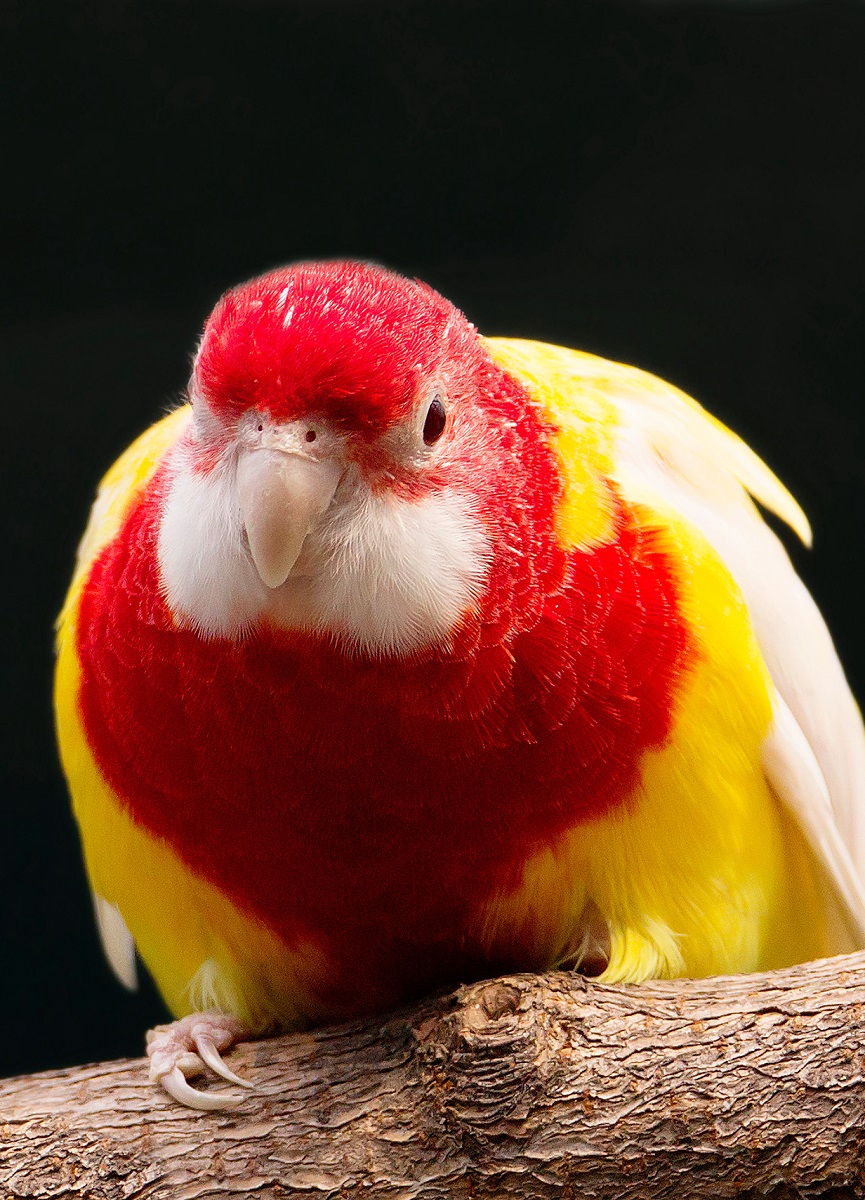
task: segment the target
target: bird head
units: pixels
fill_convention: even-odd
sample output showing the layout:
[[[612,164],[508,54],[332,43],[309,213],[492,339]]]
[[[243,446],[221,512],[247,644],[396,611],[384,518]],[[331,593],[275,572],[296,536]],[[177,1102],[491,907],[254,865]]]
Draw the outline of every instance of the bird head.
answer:
[[[366,264],[341,262],[298,265],[277,270],[225,294],[206,323],[188,388],[193,417],[172,458],[159,531],[159,562],[166,599],[176,618],[208,637],[239,637],[264,620],[279,627],[327,636],[345,646],[375,655],[406,654],[447,640],[461,621],[477,609],[498,541],[517,549],[512,509],[524,484],[518,428],[526,419],[473,327],[453,305],[424,284]]]

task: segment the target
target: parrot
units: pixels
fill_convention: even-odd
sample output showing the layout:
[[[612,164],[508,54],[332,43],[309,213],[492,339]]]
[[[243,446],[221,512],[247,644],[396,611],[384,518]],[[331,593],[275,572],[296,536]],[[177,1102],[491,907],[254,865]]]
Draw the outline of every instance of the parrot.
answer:
[[[230,1106],[239,1093],[212,1088],[207,1071],[248,1087],[223,1057],[240,1040],[386,1012],[444,987],[518,971],[574,970],[608,984],[772,969],[865,946],[865,736],[860,715],[822,617],[760,506],[810,544],[810,526],[799,504],[747,444],[676,387],[640,369],[537,340],[482,336],[459,309],[424,282],[360,260],[282,266],[226,292],[205,322],[184,399],[130,445],[101,481],[57,628],[56,727],[104,952],[121,983],[133,988],[142,961],[175,1019],[147,1033],[150,1078],[178,1102],[207,1110]]]

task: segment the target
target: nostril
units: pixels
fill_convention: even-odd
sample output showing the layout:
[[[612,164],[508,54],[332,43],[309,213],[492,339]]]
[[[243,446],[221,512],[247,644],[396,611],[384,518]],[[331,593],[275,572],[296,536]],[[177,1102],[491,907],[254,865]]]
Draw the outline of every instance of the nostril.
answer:
[[[315,429],[308,429],[305,435],[305,439],[308,443],[315,442],[317,435]]]

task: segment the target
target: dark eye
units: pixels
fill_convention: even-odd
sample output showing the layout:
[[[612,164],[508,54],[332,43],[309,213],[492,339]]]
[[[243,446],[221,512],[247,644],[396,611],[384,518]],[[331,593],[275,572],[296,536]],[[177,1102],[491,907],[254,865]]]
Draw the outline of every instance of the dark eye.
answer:
[[[444,431],[446,422],[446,412],[441,396],[435,393],[428,409],[423,429],[423,440],[426,445],[432,445],[438,441]]]

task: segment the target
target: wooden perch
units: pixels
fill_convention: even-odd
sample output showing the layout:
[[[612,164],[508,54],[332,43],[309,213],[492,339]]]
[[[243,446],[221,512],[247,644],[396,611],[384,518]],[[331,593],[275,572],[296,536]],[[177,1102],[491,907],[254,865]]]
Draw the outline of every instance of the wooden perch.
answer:
[[[473,985],[390,1017],[245,1045],[230,1054],[230,1064],[254,1081],[257,1088],[228,1113],[208,1114],[182,1109],[149,1083],[142,1061],[106,1064],[21,1078],[0,1085],[0,1197],[185,1200],[251,1193],[258,1197],[505,1198],[648,1198],[865,1196],[865,952],[762,975],[652,983],[637,987],[600,985],[571,974],[521,975]]]

